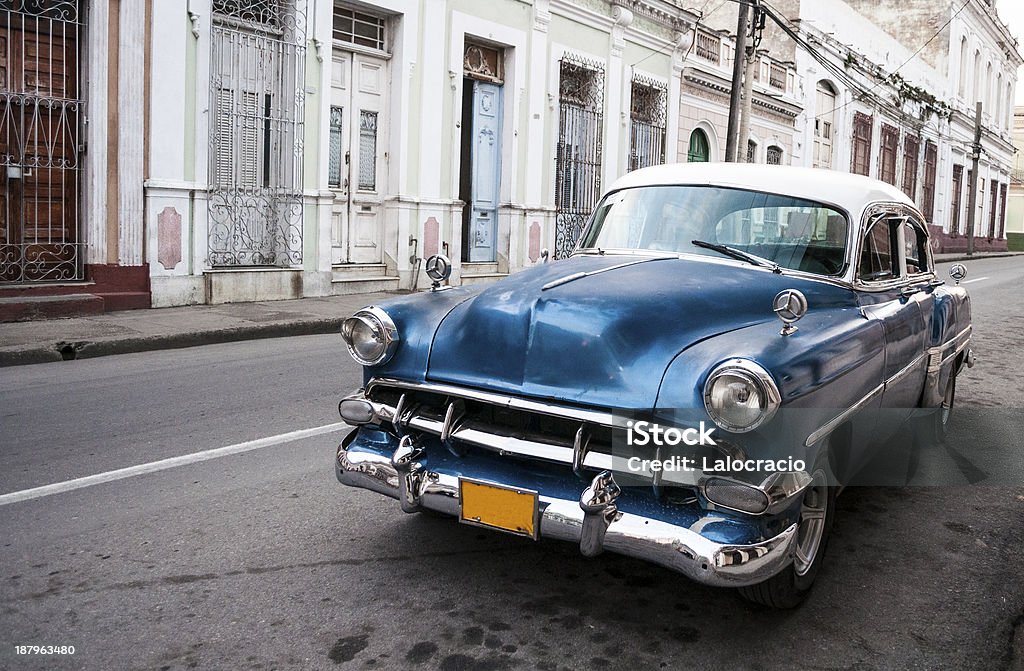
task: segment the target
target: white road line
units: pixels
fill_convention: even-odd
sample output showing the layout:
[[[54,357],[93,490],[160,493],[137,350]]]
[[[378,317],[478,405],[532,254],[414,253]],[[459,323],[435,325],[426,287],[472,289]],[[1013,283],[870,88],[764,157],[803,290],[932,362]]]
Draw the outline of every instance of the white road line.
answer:
[[[962,284],[969,284],[989,279],[988,275],[983,277],[976,278],[969,280],[963,281]]]
[[[222,457],[247,452],[274,445],[291,442],[340,430],[348,426],[344,421],[327,425],[295,431],[195,453],[165,459],[33,488],[0,495],[0,506],[43,497],[82,488]]]

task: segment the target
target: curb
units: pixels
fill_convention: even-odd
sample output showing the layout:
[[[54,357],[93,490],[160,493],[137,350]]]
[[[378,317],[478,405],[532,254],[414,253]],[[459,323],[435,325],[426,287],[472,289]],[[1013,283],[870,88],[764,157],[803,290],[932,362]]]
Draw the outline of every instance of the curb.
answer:
[[[1024,256],[1024,252],[1009,252],[1005,253],[987,253],[983,255],[968,256],[965,254],[948,258],[936,259],[935,263],[942,263],[966,261],[973,261],[996,258],[1006,258],[1011,257]]]
[[[273,324],[260,324],[199,332],[183,333],[149,336],[133,336],[121,338],[72,341],[53,341],[0,351],[0,367],[99,357],[112,355],[170,349],[178,349],[213,344],[270,338],[337,333],[345,318],[326,318]]]

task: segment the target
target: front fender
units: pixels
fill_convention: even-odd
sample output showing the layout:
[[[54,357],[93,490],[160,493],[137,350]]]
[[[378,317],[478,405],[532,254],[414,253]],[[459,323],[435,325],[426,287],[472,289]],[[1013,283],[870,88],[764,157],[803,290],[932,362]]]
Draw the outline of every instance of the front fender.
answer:
[[[884,368],[884,334],[880,323],[868,319],[856,308],[836,308],[809,312],[798,324],[799,330],[791,336],[780,336],[780,323],[774,321],[743,328],[702,341],[683,351],[670,364],[662,380],[656,408],[661,414],[673,409],[698,409],[703,414],[703,387],[709,373],[719,362],[735,357],[752,359],[770,372],[780,390],[782,403],[779,413],[766,425],[746,434],[726,434],[752,457],[779,458],[786,456],[803,459],[810,465],[818,454],[806,445],[808,437],[824,425],[862,400],[881,384]],[[876,407],[881,398],[876,396],[865,408]]]
[[[400,338],[395,354],[389,361],[380,365],[363,367],[364,383],[373,377],[390,377],[412,381],[423,381],[427,370],[430,351],[437,330],[444,317],[461,303],[480,292],[482,286],[472,285],[468,287],[455,287],[439,291],[419,292],[390,299],[376,304],[388,314],[394,322]]]

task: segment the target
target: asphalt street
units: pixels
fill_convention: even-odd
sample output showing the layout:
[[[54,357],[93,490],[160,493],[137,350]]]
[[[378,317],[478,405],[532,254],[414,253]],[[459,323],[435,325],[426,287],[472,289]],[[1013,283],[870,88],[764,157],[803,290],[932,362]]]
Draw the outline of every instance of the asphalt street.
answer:
[[[393,500],[337,484],[333,473],[338,397],[359,385],[360,373],[336,336],[310,336],[235,343],[0,369],[0,669],[660,669],[1024,669],[1024,486],[854,487],[843,494],[826,564],[808,601],[796,611],[774,612],[747,603],[732,591],[704,588],[665,570],[612,554],[586,560],[568,543],[525,541],[422,515],[404,515]],[[978,364],[960,379],[958,404],[1023,414],[1024,262],[1010,258],[968,262]],[[17,646],[74,646],[74,655],[18,654]],[[954,426],[953,445],[968,452],[978,427]]]

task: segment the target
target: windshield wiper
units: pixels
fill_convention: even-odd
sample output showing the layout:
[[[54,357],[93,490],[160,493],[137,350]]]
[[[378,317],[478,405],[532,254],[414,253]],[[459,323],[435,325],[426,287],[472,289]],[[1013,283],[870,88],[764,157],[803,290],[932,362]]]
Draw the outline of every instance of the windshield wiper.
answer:
[[[774,273],[780,273],[781,269],[779,265],[772,261],[729,246],[698,240],[692,240],[691,244],[699,247],[713,250],[730,257],[750,263],[757,266],[769,267]]]

